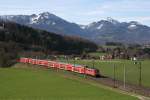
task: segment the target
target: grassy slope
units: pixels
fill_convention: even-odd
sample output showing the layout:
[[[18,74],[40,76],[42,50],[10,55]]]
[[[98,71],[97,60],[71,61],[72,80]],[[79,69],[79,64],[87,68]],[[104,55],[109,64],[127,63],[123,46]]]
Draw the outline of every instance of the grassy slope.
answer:
[[[139,67],[138,63],[136,66],[133,61],[125,60],[121,60],[105,61],[97,61],[99,60],[95,61],[94,67],[98,68],[98,70],[99,68],[102,74],[113,78],[114,74],[114,69],[113,67],[115,63],[116,69],[116,78],[120,80],[123,80],[124,66],[123,68],[124,64],[126,68],[126,81],[130,83],[137,84],[139,84]],[[150,61],[148,60],[146,61],[142,61],[142,85],[145,86],[150,87],[150,78],[149,80],[150,72]],[[79,61],[75,61],[75,63],[88,65],[89,66],[93,66],[93,62],[89,60],[77,60]],[[73,64],[73,61],[69,61],[72,62]]]
[[[91,85],[80,81],[71,79],[69,78],[65,78],[60,74],[56,73],[51,70],[32,69],[26,68],[11,68],[7,69],[0,69],[0,100],[26,100],[73,100],[118,100],[137,100],[136,98],[132,97],[109,90]]]

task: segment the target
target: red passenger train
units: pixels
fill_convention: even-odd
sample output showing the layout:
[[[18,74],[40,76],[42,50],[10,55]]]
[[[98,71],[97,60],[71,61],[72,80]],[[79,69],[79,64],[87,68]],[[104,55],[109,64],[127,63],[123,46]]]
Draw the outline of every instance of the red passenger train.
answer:
[[[89,68],[83,65],[70,64],[61,62],[54,61],[44,60],[37,59],[27,58],[20,58],[19,61],[21,63],[27,63],[35,65],[39,65],[44,67],[47,68],[54,68],[63,70],[70,71],[82,74],[89,75],[95,77],[99,77],[100,75],[100,73],[98,69],[93,68]]]

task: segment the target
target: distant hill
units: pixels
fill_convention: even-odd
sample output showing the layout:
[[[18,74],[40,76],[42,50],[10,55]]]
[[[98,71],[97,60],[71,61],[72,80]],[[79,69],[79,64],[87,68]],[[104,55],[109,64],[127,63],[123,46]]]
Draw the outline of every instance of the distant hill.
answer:
[[[37,14],[28,15],[6,15],[0,16],[1,19],[6,20],[12,21],[20,24],[29,26],[31,27],[40,29],[59,34],[67,35],[72,36],[78,36],[86,38],[91,40],[99,44],[99,43],[112,42],[134,43],[145,43],[150,42],[150,27],[145,25],[143,25],[135,21],[127,22],[120,22],[111,18],[107,18],[106,20],[102,20],[95,22],[92,23],[88,25],[80,25],[73,23],[67,21],[55,15],[48,12],[46,12],[36,15]]]
[[[94,51],[97,49],[97,45],[92,42],[89,41],[81,38],[75,37],[64,36],[60,35],[50,32],[40,30],[27,27],[27,26],[22,25],[11,22],[6,22],[1,20],[0,23],[0,42],[7,43],[9,42],[10,43],[12,42],[17,44],[20,47],[25,50],[32,51],[37,51],[52,52],[56,52],[68,54],[79,54],[85,52]]]

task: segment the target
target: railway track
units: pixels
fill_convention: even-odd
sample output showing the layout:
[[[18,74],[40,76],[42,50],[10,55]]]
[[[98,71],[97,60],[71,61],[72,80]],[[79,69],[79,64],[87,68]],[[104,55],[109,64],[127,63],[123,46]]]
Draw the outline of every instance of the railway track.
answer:
[[[87,80],[91,80],[96,82],[100,84],[102,84],[106,86],[108,86],[112,88],[118,89],[125,92],[138,94],[144,96],[148,97],[149,99],[147,100],[150,100],[150,88],[146,87],[144,87],[132,84],[126,83],[125,88],[124,86],[124,82],[117,80],[115,80],[109,77],[104,77],[104,76],[96,78],[97,77],[93,77],[88,75],[83,75],[76,73],[66,71],[62,70],[57,71],[59,70],[56,71],[59,72],[60,72],[70,76],[71,75],[73,77],[78,77],[85,78]]]
[[[120,90],[118,91],[124,94],[130,95],[138,98],[141,100],[150,100],[150,88],[142,87],[140,87],[136,85],[126,83],[126,87],[124,89],[124,83],[122,81],[116,80],[115,79],[116,83],[114,85],[114,79],[107,77],[101,77],[97,78],[89,76],[86,75],[86,76],[78,74],[75,74],[71,72],[66,72],[60,70],[56,72],[60,72],[64,74],[65,73],[65,77],[68,77],[76,79],[79,77],[81,77],[85,79],[86,81],[90,80],[88,81],[93,81],[101,85],[101,84],[105,86],[108,86],[110,88],[116,88],[113,90]]]

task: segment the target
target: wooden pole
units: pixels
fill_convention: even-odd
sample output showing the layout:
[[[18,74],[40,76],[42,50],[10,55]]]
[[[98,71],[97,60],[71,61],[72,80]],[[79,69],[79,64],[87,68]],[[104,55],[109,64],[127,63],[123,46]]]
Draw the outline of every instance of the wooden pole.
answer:
[[[126,67],[124,63],[124,90],[126,87]]]
[[[141,62],[139,62],[139,86],[143,85],[142,84],[141,82],[142,80],[142,69]]]
[[[92,62],[93,62],[93,69],[95,64],[94,60],[94,58]]]
[[[113,67],[114,67],[114,89],[116,86],[116,72],[115,63]]]

